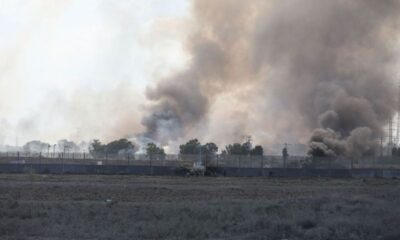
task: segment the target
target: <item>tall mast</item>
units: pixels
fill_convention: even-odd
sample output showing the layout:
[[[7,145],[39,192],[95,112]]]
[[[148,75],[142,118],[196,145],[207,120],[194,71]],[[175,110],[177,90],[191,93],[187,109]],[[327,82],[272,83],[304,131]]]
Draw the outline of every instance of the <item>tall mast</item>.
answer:
[[[393,146],[393,119],[391,118],[389,119],[388,132],[388,143],[389,151],[391,151],[391,149]]]
[[[397,118],[396,122],[397,120],[396,133],[396,137],[395,141],[396,147],[399,143],[400,139],[400,82],[398,88],[397,105]]]

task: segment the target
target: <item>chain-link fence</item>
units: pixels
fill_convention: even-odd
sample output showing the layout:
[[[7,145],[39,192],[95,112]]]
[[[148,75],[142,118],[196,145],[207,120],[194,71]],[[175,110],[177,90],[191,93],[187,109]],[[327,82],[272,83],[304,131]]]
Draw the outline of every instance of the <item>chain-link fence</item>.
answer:
[[[222,155],[209,155],[205,154],[191,155],[173,154],[163,155],[131,154],[127,153],[121,154],[101,154],[79,153],[67,153],[49,152],[45,153],[23,152],[0,152],[0,163],[17,164],[54,164],[103,165],[134,166],[166,166],[191,168],[195,165],[218,167],[251,168],[304,168],[327,169],[348,169],[377,168],[400,169],[400,157],[392,156],[380,156],[356,158],[315,158],[304,156],[291,156],[284,158],[281,156],[268,156]]]

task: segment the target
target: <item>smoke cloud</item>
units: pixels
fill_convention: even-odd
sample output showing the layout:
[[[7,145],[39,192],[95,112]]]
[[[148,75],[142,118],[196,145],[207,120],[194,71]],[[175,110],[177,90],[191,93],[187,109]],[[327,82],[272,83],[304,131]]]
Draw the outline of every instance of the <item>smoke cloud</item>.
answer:
[[[187,48],[192,57],[188,69],[161,80],[155,87],[147,89],[147,97],[155,103],[149,109],[149,114],[143,118],[142,122],[148,130],[143,135],[157,140],[165,144],[170,140],[175,140],[183,136],[189,131],[197,127],[199,122],[206,118],[212,105],[218,96],[244,84],[250,84],[258,79],[251,75],[249,69],[251,68],[248,39],[249,33],[248,23],[254,21],[255,13],[254,6],[241,1],[194,1],[193,10],[196,21],[196,29],[187,42]]]
[[[106,0],[90,1],[56,1],[38,0],[33,2],[19,1],[0,1],[0,28],[2,32],[0,43],[0,145],[21,145],[29,140],[39,139],[44,142],[56,143],[58,139],[68,138],[78,142],[97,138],[105,142],[130,136],[141,131],[142,106],[145,100],[144,89],[154,74],[161,72],[168,72],[172,68],[181,64],[180,40],[183,33],[181,25],[185,16],[187,3],[181,0],[174,0],[166,2],[157,0],[143,1],[131,0],[110,2]],[[173,54],[177,60],[166,57]]]
[[[301,141],[308,138],[310,150],[317,148],[331,156],[343,155],[350,156],[374,155],[377,150],[376,139],[384,135],[383,127],[394,114],[396,107],[396,89],[393,84],[393,76],[398,50],[396,46],[399,34],[400,0],[376,1],[372,0],[336,1],[291,0],[271,1],[198,0],[193,3],[195,30],[187,42],[187,48],[192,58],[187,69],[160,80],[155,87],[147,89],[147,98],[153,102],[148,108],[148,113],[141,121],[147,129],[143,135],[166,144],[170,141],[185,137],[200,128],[200,123],[218,121],[217,127],[224,127],[224,122],[233,120],[225,118],[212,120],[213,107],[227,96],[235,98],[227,108],[236,111],[236,100],[243,108],[243,117],[236,120],[244,133],[256,135],[256,140],[265,143],[273,141]],[[211,128],[204,136],[213,134]],[[226,137],[230,134],[231,129],[226,129]],[[219,109],[227,112],[231,110]]]

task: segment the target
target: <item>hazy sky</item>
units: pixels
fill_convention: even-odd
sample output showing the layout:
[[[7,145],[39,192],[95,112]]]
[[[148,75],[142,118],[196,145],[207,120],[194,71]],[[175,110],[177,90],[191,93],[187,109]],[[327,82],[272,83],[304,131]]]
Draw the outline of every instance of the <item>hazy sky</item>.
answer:
[[[374,0],[335,1],[325,0],[278,0],[274,1],[256,0],[9,0],[0,0],[0,144],[21,145],[30,140],[40,140],[53,143],[60,139],[68,139],[79,142],[97,138],[105,142],[122,137],[144,136],[160,142],[174,152],[182,142],[197,136],[202,142],[211,141],[223,146],[234,141],[242,141],[244,136],[251,135],[254,143],[267,147],[277,143],[307,143],[313,130],[333,121],[329,128],[345,126],[337,131],[347,138],[354,129],[367,126],[374,130],[376,138],[397,109],[395,88],[391,87],[398,77],[399,49],[397,0],[385,1],[381,4],[375,4]],[[364,113],[365,119],[353,112],[357,111]]]
[[[53,142],[62,138],[78,140],[89,140],[89,136],[104,139],[108,139],[132,133],[141,127],[139,114],[145,100],[144,94],[146,86],[174,69],[181,68],[185,63],[187,58],[183,44],[189,19],[190,2],[185,0],[124,0],[118,1],[84,0],[59,1],[47,0],[0,0],[0,144],[14,144],[18,140],[20,145],[29,140],[40,139]]]

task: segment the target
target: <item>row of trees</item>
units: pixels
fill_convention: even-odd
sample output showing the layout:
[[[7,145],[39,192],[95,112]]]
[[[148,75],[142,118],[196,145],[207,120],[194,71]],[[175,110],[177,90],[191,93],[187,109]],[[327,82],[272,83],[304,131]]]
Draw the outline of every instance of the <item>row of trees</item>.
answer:
[[[80,143],[79,145],[72,141],[69,141],[65,139],[59,141],[55,144],[52,145],[48,143],[42,142],[38,140],[29,141],[22,147],[23,151],[28,152],[59,152],[79,152],[88,151],[92,154],[102,155],[103,154],[133,154],[135,151],[135,147],[133,143],[127,139],[123,138],[121,139],[112,141],[104,145],[100,140],[94,139],[89,145],[85,142]],[[156,154],[161,155],[165,154],[164,150],[153,143],[148,143],[146,150],[147,154]]]
[[[90,148],[90,153],[95,154],[133,154],[135,150],[135,147],[133,143],[127,139],[120,139],[111,142],[107,144],[102,144],[99,140],[95,140],[91,143]],[[146,154],[149,155],[165,155],[164,149],[159,147],[154,143],[148,143],[146,149]]]
[[[151,156],[154,155],[160,155],[164,156],[165,154],[165,153],[164,149],[159,147],[154,143],[148,143],[147,146],[146,151],[147,155]]]
[[[91,145],[90,149],[91,153],[98,153],[102,154],[107,153],[114,154],[124,152],[134,152],[134,146],[131,142],[126,139],[121,139],[109,143],[105,145],[98,140],[94,140]],[[196,154],[212,155],[217,154],[218,150],[218,146],[214,143],[210,142],[203,144],[197,139],[192,139],[187,142],[179,146],[179,154],[190,155],[198,155]],[[227,145],[222,152],[223,155],[241,155],[262,156],[264,152],[262,146],[257,145],[253,148],[252,144],[250,139],[243,143],[235,143]],[[146,149],[146,155],[165,155],[164,149],[158,146],[154,143],[148,143]]]
[[[226,150],[224,150],[223,149],[222,154],[235,155],[245,155],[258,156],[262,156],[263,154],[263,150],[262,146],[258,145],[253,148],[252,147],[249,143],[250,142],[246,142],[242,144],[238,143],[230,144],[227,146],[226,145]]]
[[[86,142],[82,142],[79,144],[74,143],[76,142],[65,140],[67,139],[62,139],[64,140],[59,140],[57,143],[52,145],[48,143],[37,140],[30,141],[23,145],[22,150],[26,152],[56,152],[54,151],[61,152],[79,152],[83,149],[87,148],[88,144]]]
[[[189,154],[187,155],[196,154],[200,154],[198,153],[207,154],[215,154],[218,152],[218,148],[216,144],[211,142],[203,145],[197,140],[199,139],[193,139],[182,145],[180,145],[180,154]]]
[[[132,142],[127,139],[121,139],[113,141],[107,144],[102,144],[101,141],[96,139],[91,142],[89,149],[90,153],[94,155],[115,154],[129,154],[129,153],[133,154],[135,146],[132,143]]]
[[[263,149],[261,145],[256,145],[253,149],[252,144],[250,138],[246,142],[242,143],[235,143],[227,145],[222,152],[223,155],[242,155],[261,156],[264,154]],[[198,153],[207,154],[216,154],[218,151],[218,147],[215,143],[211,142],[207,143],[203,145],[197,139],[193,139],[180,146],[180,154],[200,154]]]
[[[135,145],[127,139],[123,138],[121,139],[112,141],[104,145],[100,140],[94,140],[89,144],[82,144],[78,145],[71,141],[65,140],[60,140],[57,144],[52,145],[38,141],[32,141],[25,144],[23,149],[28,152],[43,152],[51,150],[57,146],[57,152],[74,152],[85,151],[85,147],[92,155],[117,154],[135,154]],[[196,154],[213,155],[218,153],[218,147],[215,143],[211,142],[203,144],[197,139],[193,139],[179,146],[179,153],[187,155],[198,155]],[[263,148],[259,144],[253,147],[250,139],[249,139],[243,143],[235,143],[227,145],[221,153],[224,155],[240,155],[263,156]],[[154,143],[148,143],[146,147],[146,155],[165,155],[165,150]]]

